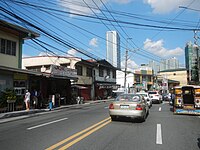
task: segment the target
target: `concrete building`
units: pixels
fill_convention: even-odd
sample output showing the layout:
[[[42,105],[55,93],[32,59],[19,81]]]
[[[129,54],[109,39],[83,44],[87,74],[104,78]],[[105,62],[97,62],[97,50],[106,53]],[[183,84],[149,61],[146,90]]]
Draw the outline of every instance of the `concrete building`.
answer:
[[[39,34],[16,25],[0,20],[0,91],[2,91],[7,88],[11,88],[11,89],[15,88],[19,88],[17,83],[23,83],[23,90],[28,87],[27,86],[28,73],[33,73],[31,72],[27,72],[21,69],[22,59],[22,46],[24,42],[24,40],[29,40],[27,39],[35,38],[39,36]]]
[[[72,98],[71,91],[72,91],[71,87],[71,83],[77,80],[78,80],[77,72],[75,68],[75,64],[81,60],[80,58],[59,56],[34,56],[32,57],[26,57],[22,59],[23,68],[27,70],[29,70],[40,73],[43,75],[41,76],[34,76],[29,79],[29,87],[30,91],[36,89],[36,90],[41,92],[44,99],[43,98],[43,103],[47,103],[49,99],[53,99],[53,102],[54,106],[58,106],[62,104],[72,104],[76,102]],[[59,101],[61,100],[62,97],[63,101]]]
[[[38,75],[40,75],[36,73],[31,71],[28,71],[21,69],[22,59],[22,46],[25,40],[38,37],[40,35],[39,34],[21,27],[2,20],[0,20],[0,93],[0,111],[11,111],[15,110],[19,108],[21,109],[24,102],[23,97],[23,95],[28,87],[28,81],[30,77],[31,76]],[[3,95],[1,92],[5,91],[6,89],[13,90],[17,93],[17,98],[14,103],[15,103],[14,107],[10,109],[9,107],[7,99],[1,97]]]
[[[158,72],[157,80],[161,83],[159,84],[162,85],[163,79],[168,80],[168,87],[169,89],[175,87],[173,86],[179,85],[181,86],[186,85],[188,84],[187,79],[187,70],[184,68],[180,68],[178,69],[174,69],[166,70]]]
[[[107,31],[106,36],[106,59],[110,64],[119,69],[121,68],[120,47],[120,38],[117,32],[115,31]]]
[[[158,63],[153,60],[151,62],[150,60],[148,66],[152,68],[153,72],[154,75],[158,74],[157,73],[160,69],[160,67]]]

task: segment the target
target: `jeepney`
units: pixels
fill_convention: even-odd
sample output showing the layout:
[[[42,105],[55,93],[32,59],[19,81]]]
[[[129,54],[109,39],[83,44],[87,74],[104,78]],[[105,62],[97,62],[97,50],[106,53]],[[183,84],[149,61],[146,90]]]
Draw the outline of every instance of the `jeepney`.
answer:
[[[173,110],[175,115],[176,114],[189,114],[200,115],[200,86],[192,85],[188,85],[184,86],[178,86],[174,88],[174,92],[175,96]]]

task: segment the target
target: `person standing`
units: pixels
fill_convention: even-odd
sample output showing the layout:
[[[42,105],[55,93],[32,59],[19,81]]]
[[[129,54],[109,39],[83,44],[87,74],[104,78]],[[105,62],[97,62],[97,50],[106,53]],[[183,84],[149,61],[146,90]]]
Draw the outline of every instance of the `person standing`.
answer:
[[[33,95],[33,100],[34,108],[36,109],[38,106],[38,94],[37,90],[34,90]]]
[[[29,91],[27,89],[26,91],[24,101],[26,106],[26,110],[30,110],[30,95],[31,95]]]

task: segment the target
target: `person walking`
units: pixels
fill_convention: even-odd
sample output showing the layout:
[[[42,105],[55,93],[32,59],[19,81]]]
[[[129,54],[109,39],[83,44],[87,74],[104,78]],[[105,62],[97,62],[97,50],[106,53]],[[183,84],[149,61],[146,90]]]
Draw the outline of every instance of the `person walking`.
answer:
[[[26,106],[26,110],[30,110],[30,95],[31,95],[29,91],[27,89],[26,91],[24,101]]]

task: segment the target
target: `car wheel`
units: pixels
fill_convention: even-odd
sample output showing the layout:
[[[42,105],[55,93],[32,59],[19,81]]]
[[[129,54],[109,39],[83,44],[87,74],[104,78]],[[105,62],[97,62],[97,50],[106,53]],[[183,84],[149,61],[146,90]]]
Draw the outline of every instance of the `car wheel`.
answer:
[[[116,121],[117,119],[117,117],[115,116],[110,116],[112,121]]]

